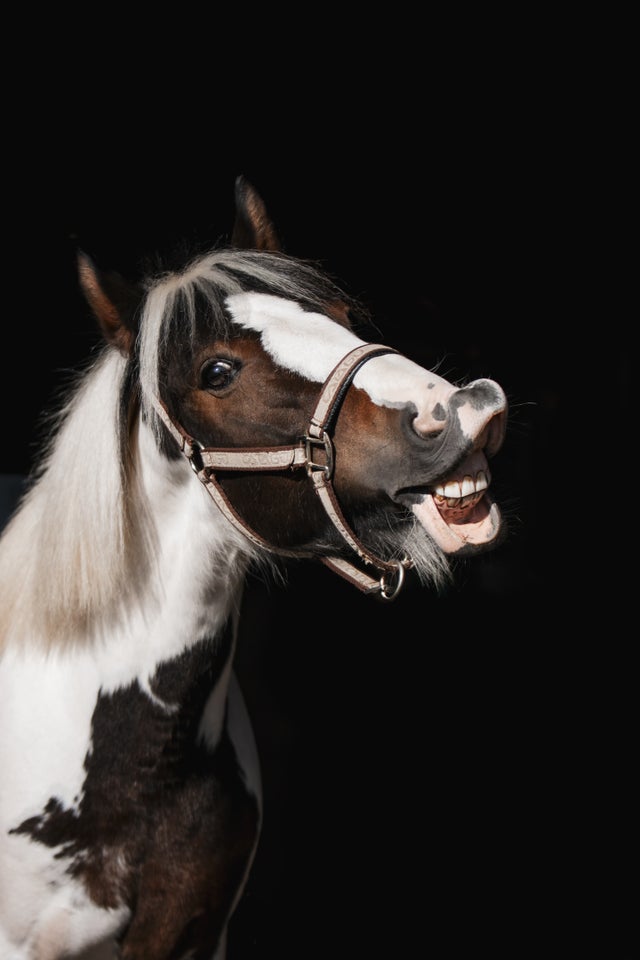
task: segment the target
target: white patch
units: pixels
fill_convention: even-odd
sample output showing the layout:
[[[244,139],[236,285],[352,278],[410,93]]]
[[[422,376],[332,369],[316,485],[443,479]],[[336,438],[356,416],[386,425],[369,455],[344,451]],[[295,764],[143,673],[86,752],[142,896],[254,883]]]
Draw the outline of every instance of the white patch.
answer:
[[[234,322],[245,329],[251,329],[261,334],[262,345],[274,360],[283,367],[312,381],[323,382],[334,367],[346,353],[364,343],[350,331],[324,315],[306,311],[297,303],[271,295],[254,293],[243,293],[229,297],[227,304]]]
[[[3,788],[0,794],[0,823],[8,828],[16,826],[28,817],[40,814],[51,796],[57,798],[65,808],[77,808],[85,775],[83,762],[90,748],[91,717],[100,683],[97,668],[85,655],[73,657],[73,664],[68,656],[48,655],[38,650],[22,651],[11,648],[4,654],[0,668],[0,729],[12,735],[0,737],[0,768],[3,772]]]
[[[327,316],[305,310],[297,303],[267,294],[243,293],[229,297],[227,305],[234,322],[240,326],[260,333],[263,347],[279,365],[312,381],[323,383],[338,362],[349,352],[365,342]],[[399,354],[387,354],[369,359],[358,371],[353,382],[356,387],[365,390],[375,405],[395,408],[410,403],[414,404],[425,424],[425,431],[442,426],[430,416],[437,402],[444,406],[455,389],[450,383]]]
[[[0,840],[0,852],[3,862],[8,868],[0,873],[0,959],[8,960],[58,960],[62,956],[72,955],[114,936],[125,926],[130,914],[129,908],[102,909],[92,903],[81,885],[66,874],[66,862],[53,859],[51,851],[33,843],[26,837],[4,836]]]

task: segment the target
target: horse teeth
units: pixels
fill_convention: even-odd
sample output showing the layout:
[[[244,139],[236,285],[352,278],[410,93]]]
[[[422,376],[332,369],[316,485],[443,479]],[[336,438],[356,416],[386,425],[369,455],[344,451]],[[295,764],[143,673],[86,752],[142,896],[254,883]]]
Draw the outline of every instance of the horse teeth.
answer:
[[[460,486],[460,495],[464,497],[476,492],[476,486],[473,479],[470,475],[465,475]]]
[[[449,506],[455,505],[461,498],[472,497],[488,488],[490,479],[487,472],[481,470],[476,474],[475,478],[468,474],[460,481],[448,481],[445,485],[439,484],[433,487],[433,491],[438,501],[447,500]]]

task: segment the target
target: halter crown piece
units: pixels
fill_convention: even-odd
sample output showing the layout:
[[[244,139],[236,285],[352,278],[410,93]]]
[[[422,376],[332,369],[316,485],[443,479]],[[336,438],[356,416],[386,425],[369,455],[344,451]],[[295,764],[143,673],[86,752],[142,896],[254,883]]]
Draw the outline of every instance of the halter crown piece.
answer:
[[[383,599],[392,600],[397,596],[404,582],[405,573],[414,563],[407,555],[401,560],[384,560],[368,551],[351,530],[340,508],[332,483],[334,464],[334,448],[329,431],[348,388],[360,367],[374,356],[399,352],[392,348],[377,344],[364,344],[347,353],[335,367],[324,383],[306,434],[296,445],[258,448],[227,448],[205,447],[174,421],[159,398],[152,397],[156,411],[188,460],[192,468],[226,518],[252,542],[270,552],[289,557],[308,557],[306,552],[276,548],[251,529],[236,511],[215,476],[215,470],[250,472],[305,468],[328,516],[342,537],[365,565],[374,567],[382,574],[379,578],[372,577],[349,561],[339,557],[322,557],[322,562],[365,593],[379,592]],[[313,458],[318,450],[322,451],[322,463]]]

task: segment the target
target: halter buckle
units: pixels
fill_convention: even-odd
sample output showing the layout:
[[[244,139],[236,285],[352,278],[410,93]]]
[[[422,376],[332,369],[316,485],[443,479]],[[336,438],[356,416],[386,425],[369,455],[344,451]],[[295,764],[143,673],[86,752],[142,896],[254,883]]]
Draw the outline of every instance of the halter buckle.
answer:
[[[305,466],[308,475],[311,476],[312,472],[320,470],[324,473],[325,479],[330,480],[333,474],[334,466],[334,448],[330,437],[327,432],[323,430],[321,436],[317,437],[306,435],[304,439],[306,461]],[[314,448],[320,448],[324,448],[325,459],[325,463],[317,463],[313,458],[313,454]]]

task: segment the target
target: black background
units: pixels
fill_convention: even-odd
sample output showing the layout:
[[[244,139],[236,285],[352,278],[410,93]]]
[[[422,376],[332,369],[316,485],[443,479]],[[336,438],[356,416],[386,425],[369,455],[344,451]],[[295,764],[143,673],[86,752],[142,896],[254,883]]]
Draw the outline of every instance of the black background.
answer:
[[[37,461],[40,414],[97,342],[93,322],[78,292],[74,259],[79,246],[104,265],[135,279],[146,255],[169,253],[180,240],[201,246],[224,240],[232,230],[234,178],[242,172],[262,194],[287,252],[316,260],[370,307],[382,340],[454,379],[488,375],[501,383],[510,401],[510,431],[491,471],[511,532],[500,550],[457,568],[454,584],[440,595],[411,583],[395,603],[385,605],[363,596],[320,566],[290,566],[286,585],[248,581],[237,665],[255,725],[265,786],[265,826],[253,873],[230,930],[229,958],[469,956],[577,956],[585,942],[603,944],[599,957],[627,959],[637,947],[637,842],[633,768],[637,765],[634,643],[618,603],[605,615],[606,592],[581,576],[586,551],[596,554],[606,515],[595,521],[576,499],[606,471],[579,444],[598,400],[618,410],[631,376],[628,342],[610,337],[612,319],[598,283],[603,271],[602,233],[594,225],[614,184],[599,162],[603,139],[611,146],[614,123],[598,98],[598,64],[566,58],[569,32],[560,42],[487,48],[470,62],[454,41],[435,69],[432,36],[413,70],[392,83],[373,52],[359,63],[341,97],[326,101],[345,58],[339,43],[319,61],[314,91],[293,67],[274,81],[272,64],[247,87],[215,71],[194,105],[187,89],[180,95],[148,75],[133,92],[94,87],[99,63],[84,64],[94,83],[75,76],[30,107],[28,135],[10,138],[6,231],[1,473],[22,475]],[[588,338],[606,366],[606,393],[586,364],[580,349]],[[605,448],[614,449],[618,428],[613,417]]]

